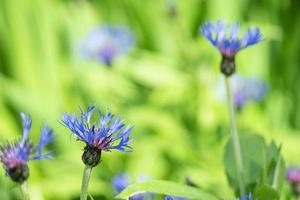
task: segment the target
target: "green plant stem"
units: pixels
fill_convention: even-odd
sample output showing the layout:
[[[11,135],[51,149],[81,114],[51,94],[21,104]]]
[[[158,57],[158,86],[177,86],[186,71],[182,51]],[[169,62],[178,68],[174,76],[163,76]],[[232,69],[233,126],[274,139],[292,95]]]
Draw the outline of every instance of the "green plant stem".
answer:
[[[19,184],[20,189],[22,196],[24,200],[29,200],[30,198],[29,199],[28,188],[26,180],[25,182],[24,182],[21,184]]]
[[[272,187],[273,189],[277,190],[279,183],[280,170],[281,164],[281,154],[280,156],[281,148],[281,144],[278,150],[278,158],[277,160],[275,169],[273,178]]]
[[[80,200],[86,200],[88,195],[88,187],[90,176],[92,169],[93,168],[89,166],[85,166],[85,168],[83,174],[82,180],[81,191]]]
[[[236,163],[237,169],[237,175],[239,184],[239,188],[241,195],[245,195],[245,189],[243,179],[243,164],[241,151],[240,142],[237,129],[235,113],[232,97],[232,95],[230,85],[230,77],[225,77],[227,98],[228,102],[228,108],[230,113],[231,125],[231,129],[233,145]]]

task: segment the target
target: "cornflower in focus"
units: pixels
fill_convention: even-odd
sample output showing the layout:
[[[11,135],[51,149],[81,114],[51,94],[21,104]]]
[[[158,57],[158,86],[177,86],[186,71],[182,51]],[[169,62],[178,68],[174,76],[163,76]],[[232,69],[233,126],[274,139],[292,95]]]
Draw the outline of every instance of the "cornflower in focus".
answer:
[[[300,168],[298,167],[291,167],[287,169],[286,174],[286,179],[288,183],[289,181],[289,185],[290,184],[295,195],[299,197],[300,195]]]
[[[125,126],[120,116],[115,119],[113,115],[108,111],[104,115],[98,110],[99,116],[97,121],[91,123],[91,118],[93,113],[95,109],[95,106],[92,106],[87,109],[87,113],[82,110],[80,115],[64,113],[62,117],[62,122],[78,139],[86,144],[82,158],[83,162],[87,165],[93,167],[100,163],[101,151],[106,151],[117,150],[125,152],[130,152],[131,148],[129,145],[130,141],[129,137],[132,130],[132,126]]]
[[[43,153],[42,151],[45,146],[54,140],[53,136],[52,131],[48,126],[44,126],[41,130],[41,134],[39,143],[34,147],[28,137],[31,127],[31,116],[21,113],[22,122],[23,128],[23,133],[22,138],[13,142],[0,145],[0,159],[5,169],[6,173],[13,181],[21,184],[28,179],[29,175],[28,160],[34,160],[47,159],[51,158],[51,154],[49,152]]]
[[[132,47],[134,43],[134,37],[132,33],[125,27],[120,26],[104,25],[105,26],[98,27],[91,31],[81,43],[79,46],[79,53],[85,58],[94,60],[99,61],[108,66],[111,66],[113,62],[117,57],[127,53]]]
[[[231,25],[226,24],[224,21],[219,20],[216,24],[209,22],[205,23],[200,27],[199,32],[214,46],[218,49],[222,56],[221,68],[221,72],[226,76],[231,76],[235,71],[235,55],[241,50],[258,43],[262,40],[262,35],[258,27],[248,29],[245,34],[241,38],[239,35],[240,23],[235,23]]]
[[[126,152],[130,152],[131,148],[129,145],[130,141],[129,137],[132,130],[132,126],[125,126],[125,125],[120,117],[115,119],[113,115],[107,110],[106,114],[102,114],[102,112],[98,110],[99,118],[95,122],[91,122],[91,118],[93,113],[95,109],[95,106],[92,106],[87,109],[87,113],[82,110],[80,115],[64,113],[61,120],[63,125],[70,129],[71,132],[76,136],[78,140],[84,142],[86,145],[83,152],[82,156],[82,160],[85,165],[85,168],[83,174],[80,199],[85,200],[87,199],[88,191],[88,186],[92,168],[96,166],[100,163],[101,159],[101,151],[110,151],[115,149],[121,151]]]

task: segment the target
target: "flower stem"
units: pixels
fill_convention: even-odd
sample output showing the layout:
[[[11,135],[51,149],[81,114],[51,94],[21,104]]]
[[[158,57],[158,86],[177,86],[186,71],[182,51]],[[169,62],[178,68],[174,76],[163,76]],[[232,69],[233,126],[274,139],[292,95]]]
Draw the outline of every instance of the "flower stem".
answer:
[[[88,187],[90,176],[92,169],[92,167],[86,165],[84,170],[82,180],[81,191],[80,200],[85,200],[87,199],[88,191]]]
[[[231,129],[233,145],[236,163],[239,188],[241,194],[239,195],[245,195],[245,189],[243,179],[243,164],[241,150],[240,146],[240,142],[237,129],[236,120],[232,96],[230,85],[230,77],[225,76],[226,88],[228,103],[228,108],[230,113],[231,123]]]
[[[25,182],[24,182],[21,184],[19,184],[20,189],[23,199],[24,200],[29,200],[30,198],[29,199],[28,188],[26,180]]]

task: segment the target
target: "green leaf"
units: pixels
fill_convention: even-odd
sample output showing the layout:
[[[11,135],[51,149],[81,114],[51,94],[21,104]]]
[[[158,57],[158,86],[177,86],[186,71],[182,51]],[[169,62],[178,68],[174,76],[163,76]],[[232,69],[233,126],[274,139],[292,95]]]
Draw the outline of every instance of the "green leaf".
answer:
[[[272,141],[267,150],[267,157],[269,161],[267,171],[267,173],[269,177],[269,184],[273,186],[271,187],[274,189],[280,194],[282,189],[285,177],[285,163],[283,158],[281,155],[281,146],[277,147],[275,143]]]
[[[135,194],[144,192],[148,192],[160,194],[169,195],[188,198],[192,199],[205,200],[217,200],[217,198],[199,189],[185,185],[172,182],[168,181],[159,180],[156,180],[152,181],[148,181],[146,182],[133,184],[129,186],[119,194],[116,198],[126,199],[127,198]]]
[[[263,164],[265,149],[265,142],[262,136],[251,134],[244,134],[240,136],[240,143],[244,168],[243,174],[244,172],[243,180],[245,184],[246,193],[252,192],[260,181],[262,176],[262,172]],[[237,170],[233,145],[231,137],[225,147],[224,159],[225,169],[226,175],[230,186],[234,189],[236,194],[239,195],[238,183]]]
[[[279,199],[279,195],[278,194],[272,187],[265,185],[258,188],[259,189],[255,192],[254,197],[254,199],[271,200],[277,200]]]
[[[95,200],[94,199],[90,193],[88,193],[89,196],[91,200]]]

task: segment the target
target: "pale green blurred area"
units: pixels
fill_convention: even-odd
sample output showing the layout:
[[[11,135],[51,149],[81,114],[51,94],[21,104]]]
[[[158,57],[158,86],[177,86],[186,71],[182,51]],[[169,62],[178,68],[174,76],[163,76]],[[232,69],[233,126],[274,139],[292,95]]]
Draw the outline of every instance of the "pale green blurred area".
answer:
[[[186,176],[200,187],[215,194],[220,198],[233,199],[233,194],[227,184],[223,166],[223,147],[229,135],[229,121],[225,102],[216,98],[216,84],[220,77],[219,69],[220,55],[203,37],[197,35],[198,26],[208,20],[226,19],[230,22],[241,21],[243,27],[250,25],[260,26],[264,36],[263,42],[238,54],[237,60],[238,72],[245,76],[256,76],[266,81],[269,89],[267,97],[261,104],[249,104],[238,115],[238,125],[241,132],[258,133],[283,145],[283,153],[288,166],[300,164],[300,130],[300,95],[299,91],[300,79],[300,11],[300,4],[298,0],[202,0],[96,0],[92,1],[26,0],[0,0],[0,141],[11,140],[21,135],[21,121],[18,112],[30,113],[33,119],[31,138],[37,143],[40,128],[46,121],[54,130],[57,138],[54,144],[48,147],[54,152],[54,160],[36,161],[30,162],[30,174],[29,187],[32,200],[47,199],[78,199],[83,168],[81,153],[84,145],[70,137],[70,132],[59,123],[62,112],[79,112],[79,106],[86,108],[94,103],[102,109],[108,108],[134,126],[132,147],[134,152],[127,154],[120,152],[103,153],[102,163],[93,170],[89,190],[95,199],[113,199],[114,192],[110,183],[113,176],[121,172],[127,172],[133,179],[141,175],[158,179],[165,179],[183,183]],[[96,26],[109,23],[129,26],[136,35],[136,45],[128,55],[118,59],[111,68],[96,62],[84,60],[76,54],[76,45],[86,34]],[[1,167],[0,174],[0,200],[18,199],[19,191],[15,184],[10,181]],[[290,189],[286,183],[282,199],[288,199]]]

